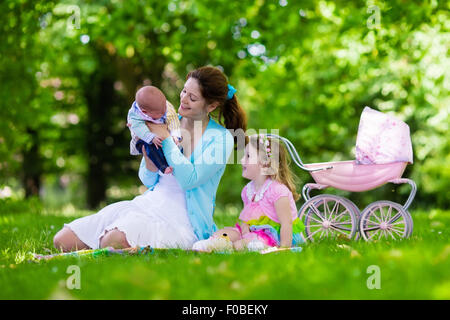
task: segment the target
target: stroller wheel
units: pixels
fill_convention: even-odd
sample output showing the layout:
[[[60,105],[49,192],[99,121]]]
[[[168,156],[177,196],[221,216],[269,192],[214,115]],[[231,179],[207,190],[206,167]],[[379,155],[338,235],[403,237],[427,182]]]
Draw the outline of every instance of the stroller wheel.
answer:
[[[321,239],[325,237],[339,238],[343,237],[349,239],[353,238],[357,232],[358,219],[354,208],[347,199],[333,195],[326,194],[316,196],[307,201],[302,207],[300,211],[300,217],[304,217],[306,240],[312,241]]]
[[[346,198],[343,198],[353,209],[356,216],[356,222],[357,220],[356,226],[357,228],[354,240],[358,240],[360,238],[359,225],[360,217],[361,213],[359,209],[356,205],[355,203],[350,200]]]
[[[406,212],[409,219],[409,223],[410,227],[408,228],[409,234],[406,236],[408,237],[412,235],[413,229],[413,221],[411,215],[407,210]]]
[[[359,229],[362,237],[365,241],[378,240],[383,238],[397,240],[408,237],[412,234],[413,223],[410,214],[399,204],[391,201],[381,200],[382,201],[377,201],[367,206],[362,212],[359,225]]]

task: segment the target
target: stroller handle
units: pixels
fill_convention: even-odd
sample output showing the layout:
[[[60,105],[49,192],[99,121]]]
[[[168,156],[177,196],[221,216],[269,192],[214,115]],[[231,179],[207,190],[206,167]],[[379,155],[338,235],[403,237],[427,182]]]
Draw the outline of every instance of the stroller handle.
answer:
[[[282,141],[285,145],[286,146],[289,153],[295,164],[302,169],[309,172],[315,172],[325,170],[333,169],[333,166],[328,166],[320,168],[315,168],[313,169],[305,167],[297,151],[291,142],[287,139],[278,135],[274,134],[266,134],[267,137],[276,138]]]

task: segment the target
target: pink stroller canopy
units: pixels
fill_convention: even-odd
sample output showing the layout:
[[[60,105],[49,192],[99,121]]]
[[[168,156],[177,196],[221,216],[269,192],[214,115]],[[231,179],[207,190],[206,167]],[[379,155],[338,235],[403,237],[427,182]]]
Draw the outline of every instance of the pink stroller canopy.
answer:
[[[396,162],[406,162],[413,163],[413,157],[409,126],[402,121],[383,113],[372,109],[366,106],[361,115],[356,144],[356,160],[358,164],[384,164]]]

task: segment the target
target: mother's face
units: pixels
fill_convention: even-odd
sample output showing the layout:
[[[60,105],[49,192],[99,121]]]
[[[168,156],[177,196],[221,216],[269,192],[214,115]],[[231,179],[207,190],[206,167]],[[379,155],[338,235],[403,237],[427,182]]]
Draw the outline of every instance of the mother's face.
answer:
[[[198,80],[194,78],[189,78],[185,83],[184,87],[180,94],[180,106],[178,112],[181,116],[195,120],[202,120],[206,118],[209,112],[215,109],[217,105],[217,103],[208,104],[204,97],[202,96],[200,86]]]

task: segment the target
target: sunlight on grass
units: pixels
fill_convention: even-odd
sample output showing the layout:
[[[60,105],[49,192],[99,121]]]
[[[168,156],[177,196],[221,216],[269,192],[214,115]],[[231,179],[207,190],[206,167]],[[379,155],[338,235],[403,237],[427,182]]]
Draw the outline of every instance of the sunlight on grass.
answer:
[[[283,252],[262,255],[258,253],[206,254],[187,252],[180,250],[155,250],[153,254],[138,256],[112,256],[72,258],[29,264],[30,253],[57,253],[52,244],[53,235],[66,223],[74,217],[47,215],[21,214],[0,215],[0,271],[1,299],[207,299],[448,299],[450,295],[450,246],[448,242],[450,211],[438,210],[423,211],[418,210],[411,213],[414,219],[414,232],[410,238],[402,241],[383,241],[371,242],[327,239],[306,245],[301,253]],[[71,265],[78,265],[81,271],[81,290],[70,290],[66,287],[67,269]],[[234,223],[240,208],[218,209],[215,218],[219,227]],[[380,266],[381,274],[381,290],[370,290],[367,286],[367,268],[372,265]]]

